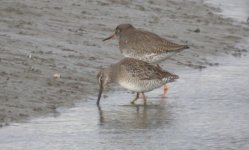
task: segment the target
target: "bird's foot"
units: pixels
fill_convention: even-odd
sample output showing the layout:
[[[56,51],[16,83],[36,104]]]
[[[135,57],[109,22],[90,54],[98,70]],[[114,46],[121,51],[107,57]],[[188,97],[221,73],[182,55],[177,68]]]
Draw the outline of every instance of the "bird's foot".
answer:
[[[135,103],[135,101],[134,100],[130,102],[133,106]]]
[[[163,87],[163,96],[165,96],[168,90],[168,88],[166,84],[164,84]]]
[[[137,93],[135,99],[130,102],[131,104],[135,104],[135,101],[138,100],[139,96],[139,93]]]

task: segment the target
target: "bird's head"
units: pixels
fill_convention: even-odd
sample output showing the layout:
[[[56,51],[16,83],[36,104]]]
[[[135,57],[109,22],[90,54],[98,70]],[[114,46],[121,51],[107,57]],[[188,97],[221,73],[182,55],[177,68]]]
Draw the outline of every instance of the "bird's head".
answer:
[[[113,33],[112,35],[108,37],[103,40],[104,41],[111,39],[118,38],[126,31],[130,29],[134,29],[134,27],[130,24],[122,24],[118,25],[115,29],[114,35]]]
[[[111,82],[111,80],[110,69],[104,69],[100,71],[97,76],[97,80],[99,87],[99,92],[97,101],[97,105],[99,105],[99,101],[100,101],[103,90],[106,85]]]

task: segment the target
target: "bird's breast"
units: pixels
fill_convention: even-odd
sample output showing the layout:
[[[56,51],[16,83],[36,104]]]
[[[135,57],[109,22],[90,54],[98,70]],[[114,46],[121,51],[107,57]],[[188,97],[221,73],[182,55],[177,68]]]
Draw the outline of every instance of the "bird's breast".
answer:
[[[129,79],[131,80],[119,80],[119,82],[117,83],[121,84],[119,85],[129,90],[137,92],[147,92],[159,87],[163,85],[163,82],[159,80],[135,80]]]

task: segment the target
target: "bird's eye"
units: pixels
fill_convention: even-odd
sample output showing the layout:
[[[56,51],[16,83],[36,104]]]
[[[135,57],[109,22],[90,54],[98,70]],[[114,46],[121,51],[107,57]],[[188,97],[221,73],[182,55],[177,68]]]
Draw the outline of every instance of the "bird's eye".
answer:
[[[98,79],[99,81],[100,84],[103,80],[103,75],[100,75]]]
[[[120,33],[121,30],[118,28],[116,29],[116,33]]]

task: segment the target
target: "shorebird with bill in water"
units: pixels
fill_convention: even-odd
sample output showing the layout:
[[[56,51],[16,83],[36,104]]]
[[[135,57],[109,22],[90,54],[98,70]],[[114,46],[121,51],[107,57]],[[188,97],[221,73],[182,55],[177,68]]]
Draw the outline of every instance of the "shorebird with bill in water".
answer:
[[[134,104],[134,103],[139,97],[139,93],[142,93],[143,95],[144,104],[146,105],[146,98],[144,94],[144,92],[148,92],[161,86],[167,83],[172,82],[179,78],[177,75],[168,72],[162,69],[147,62],[131,58],[124,58],[119,62],[115,64],[113,64],[109,67],[102,70],[98,73],[97,78],[99,86],[99,92],[97,102],[98,107],[104,87],[108,84],[112,82],[118,83],[121,86],[129,90],[133,91],[137,93],[135,99],[130,103]]]
[[[121,24],[116,27],[114,34],[103,40],[104,41],[111,39],[118,38],[119,42],[119,48],[122,54],[126,57],[134,58],[136,59],[145,61],[153,64],[157,64],[158,67],[160,67],[158,64],[173,55],[185,49],[189,48],[188,45],[182,45],[171,42],[165,39],[154,33],[147,31],[135,28],[133,25],[129,24]],[[164,92],[165,94],[167,90],[167,86],[165,84],[164,88]]]

